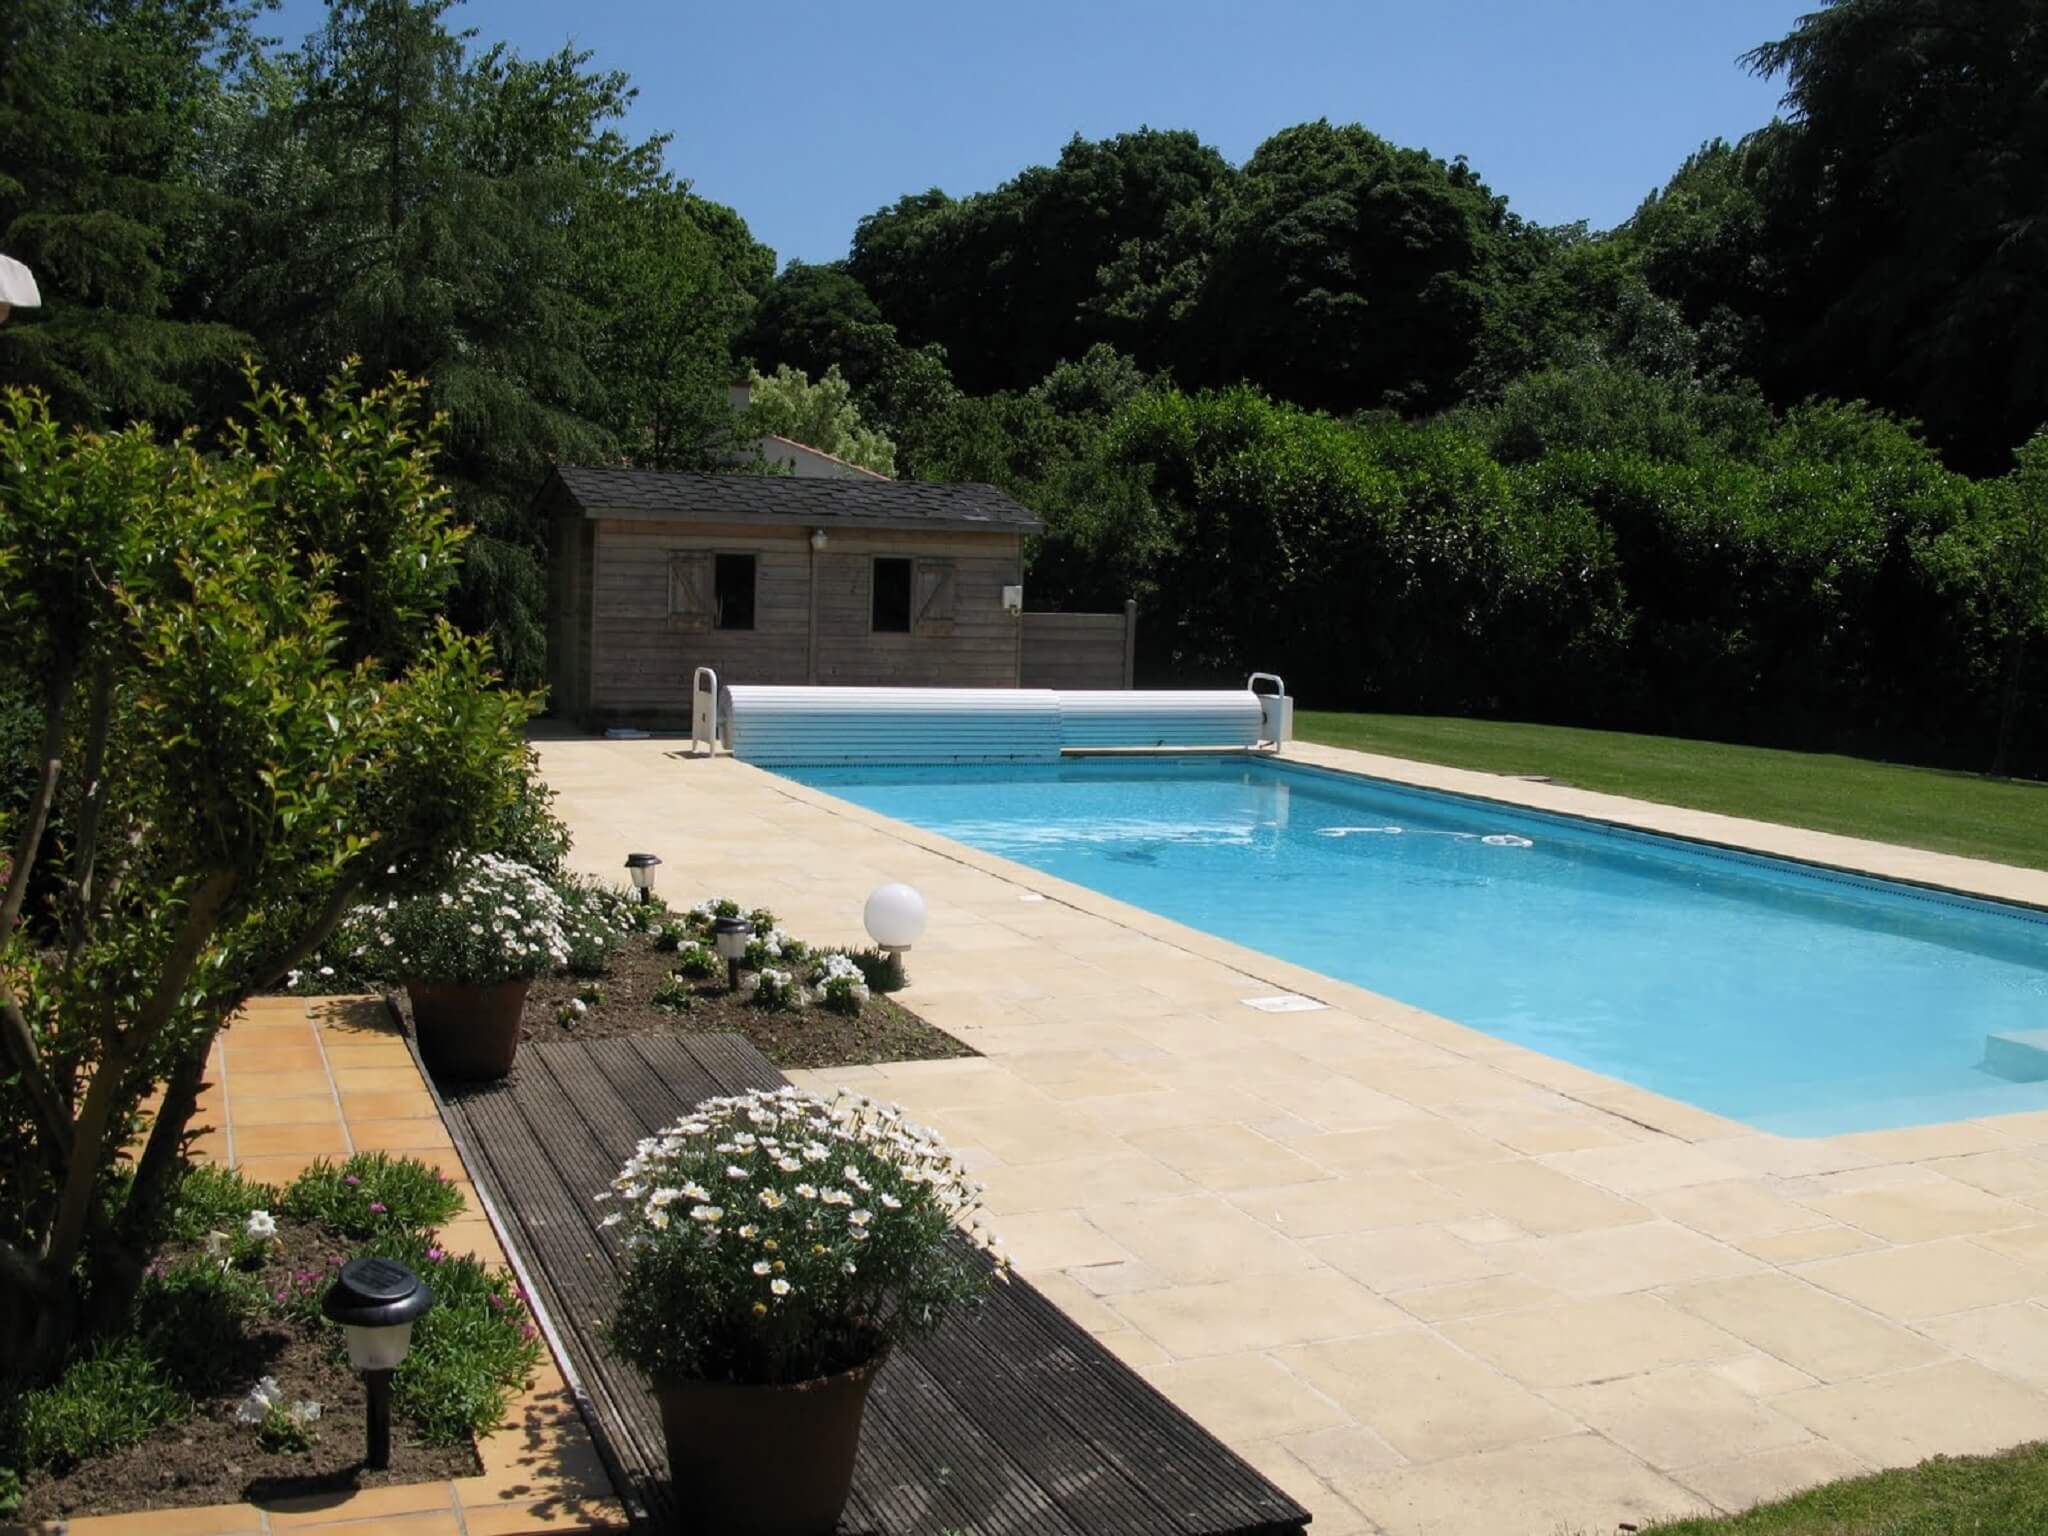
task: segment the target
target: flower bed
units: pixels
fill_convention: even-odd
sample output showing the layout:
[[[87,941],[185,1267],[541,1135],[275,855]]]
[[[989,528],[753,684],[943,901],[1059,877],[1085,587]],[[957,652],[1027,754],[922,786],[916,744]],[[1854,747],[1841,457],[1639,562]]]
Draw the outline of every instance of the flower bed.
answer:
[[[581,902],[585,926],[570,971],[536,980],[527,1000],[522,1028],[526,1040],[592,1039],[634,1034],[731,1032],[743,1035],[780,1067],[805,1068],[972,1055],[972,1050],[885,994],[901,981],[900,971],[879,954],[818,951],[785,933],[767,910],[743,911],[735,901],[705,901],[681,913],[598,889],[571,898],[572,928]],[[749,945],[738,992],[727,989],[727,964],[713,952],[710,925],[721,912],[747,918],[760,934]],[[610,944],[601,947],[590,936],[591,926],[603,927]]]
[[[58,1381],[0,1410],[0,1513],[26,1520],[265,1499],[472,1475],[480,1470],[472,1439],[501,1421],[510,1393],[528,1378],[540,1357],[534,1325],[509,1275],[439,1248],[434,1230],[462,1210],[462,1198],[443,1176],[418,1161],[364,1153],[341,1164],[317,1163],[281,1190],[208,1166],[189,1172],[127,1328],[74,1361]],[[397,1258],[415,1268],[434,1291],[435,1306],[414,1328],[413,1347],[395,1377],[392,1465],[376,1473],[360,1468],[365,1438],[364,1387],[347,1363],[340,1330],[320,1314],[326,1287],[346,1259],[368,1254]]]

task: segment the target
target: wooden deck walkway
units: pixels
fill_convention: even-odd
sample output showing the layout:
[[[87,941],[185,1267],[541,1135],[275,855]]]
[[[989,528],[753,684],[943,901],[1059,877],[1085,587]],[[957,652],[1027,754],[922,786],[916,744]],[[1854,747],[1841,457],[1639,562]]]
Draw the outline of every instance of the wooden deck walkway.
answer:
[[[890,1362],[871,1394],[851,1504],[840,1530],[872,1536],[1212,1536],[1297,1533],[1308,1523],[1308,1513],[1195,1424],[1026,1282],[995,1287],[991,1301]],[[669,1486],[657,1407],[636,1372],[609,1357],[597,1335],[616,1289],[619,1249],[594,1200],[638,1141],[707,1096],[781,1086],[783,1076],[741,1037],[711,1035],[526,1045],[513,1080],[446,1100],[450,1129],[495,1206],[583,1384],[626,1496],[654,1524],[673,1530],[688,1506]]]

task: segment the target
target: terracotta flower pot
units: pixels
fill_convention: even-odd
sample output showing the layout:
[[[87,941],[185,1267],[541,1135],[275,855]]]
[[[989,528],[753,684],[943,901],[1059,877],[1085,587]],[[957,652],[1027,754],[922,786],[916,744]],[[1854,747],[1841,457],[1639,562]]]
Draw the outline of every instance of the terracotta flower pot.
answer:
[[[699,1381],[657,1384],[654,1391],[661,1411],[675,1497],[688,1529],[742,1536],[830,1536],[849,1497],[864,1410],[871,1383],[886,1360],[886,1350],[858,1367],[832,1376],[779,1386],[734,1385]]]
[[[415,1031],[422,1056],[437,1078],[459,1081],[502,1078],[510,1071],[520,1040],[523,1009],[532,980],[526,979],[486,985],[440,984],[409,978],[403,983],[410,998]]]

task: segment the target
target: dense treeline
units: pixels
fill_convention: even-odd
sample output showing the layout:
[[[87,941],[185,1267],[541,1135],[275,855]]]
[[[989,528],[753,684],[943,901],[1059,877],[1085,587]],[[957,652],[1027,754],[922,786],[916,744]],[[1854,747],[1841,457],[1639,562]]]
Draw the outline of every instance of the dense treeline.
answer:
[[[1144,665],[1155,676],[1196,677],[1278,665],[1314,703],[1506,714],[2026,767],[2048,768],[2048,711],[2027,654],[2048,627],[2048,447],[2014,457],[2048,415],[2048,0],[1833,0],[1743,61],[1787,85],[1786,115],[1738,142],[1705,145],[1618,230],[1530,225],[1470,165],[1324,121],[1283,129],[1236,166],[1191,132],[1145,129],[1085,142],[985,193],[913,193],[861,220],[842,263],[776,265],[733,211],[703,201],[663,168],[667,146],[618,132],[631,85],[572,52],[530,61],[451,28],[450,0],[335,0],[324,29],[295,48],[259,44],[234,0],[20,0],[0,13],[0,246],[38,268],[50,305],[0,331],[0,382],[36,383],[73,419],[217,423],[246,351],[288,383],[310,388],[344,356],[426,377],[449,422],[450,479],[475,523],[457,616],[490,632],[515,679],[541,676],[544,581],[526,499],[550,458],[703,466],[729,458],[724,382],[748,365],[767,377],[760,431],[804,423],[832,448],[913,476],[995,480],[1047,517],[1029,576],[1034,606],[1145,604]]]

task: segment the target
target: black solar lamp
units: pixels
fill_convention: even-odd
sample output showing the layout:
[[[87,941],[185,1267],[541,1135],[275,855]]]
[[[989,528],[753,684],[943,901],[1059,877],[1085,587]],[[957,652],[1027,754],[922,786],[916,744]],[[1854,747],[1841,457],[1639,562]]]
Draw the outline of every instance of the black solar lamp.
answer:
[[[370,1256],[347,1263],[323,1299],[323,1314],[343,1327],[351,1365],[363,1375],[367,1389],[368,1429],[365,1466],[382,1471],[390,1465],[391,1378],[409,1350],[413,1323],[434,1305],[431,1290],[410,1267],[394,1260]]]
[[[712,931],[716,953],[728,962],[728,988],[736,991],[739,983],[739,965],[754,934],[751,926],[739,917],[721,916],[714,922]]]
[[[663,862],[658,855],[644,852],[635,852],[628,855],[625,865],[638,892],[640,901],[644,903],[652,900],[655,883],[655,869]]]

